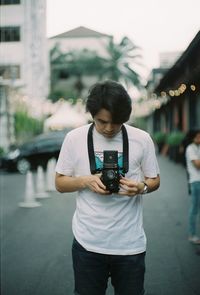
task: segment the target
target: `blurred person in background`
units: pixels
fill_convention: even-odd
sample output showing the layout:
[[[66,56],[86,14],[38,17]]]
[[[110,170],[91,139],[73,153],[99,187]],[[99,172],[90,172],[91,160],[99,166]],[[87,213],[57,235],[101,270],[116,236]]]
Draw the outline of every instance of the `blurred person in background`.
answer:
[[[132,108],[131,98],[123,86],[116,82],[108,80],[94,85],[89,92],[86,108],[91,114],[94,122],[71,131],[67,135],[63,143],[56,167],[56,187],[59,192],[78,192],[76,200],[76,208],[73,218],[72,226],[74,237],[72,248],[72,253],[75,283],[74,295],[105,295],[109,276],[116,295],[144,295],[144,284],[146,241],[146,237],[143,227],[142,204],[143,195],[157,189],[160,183],[159,170],[153,142],[148,133],[137,128],[124,124],[129,119]],[[119,191],[111,192],[101,177],[103,173],[105,150],[110,152],[114,150],[118,152],[116,159],[115,167],[123,167],[124,159],[128,155],[127,163],[129,167],[119,179]],[[95,164],[98,169],[102,170],[102,174],[92,174],[90,153],[88,147],[92,140]],[[124,148],[124,131],[127,135],[128,151]],[[108,180],[111,175],[107,173]],[[89,131],[92,137],[89,139]]]
[[[187,144],[185,156],[186,156],[186,164],[188,176],[189,186],[189,191],[191,196],[189,212],[189,238],[188,238],[191,243],[198,244],[200,245],[200,239],[197,235],[197,225],[198,215],[200,211],[200,130],[192,130],[188,132],[187,139]]]

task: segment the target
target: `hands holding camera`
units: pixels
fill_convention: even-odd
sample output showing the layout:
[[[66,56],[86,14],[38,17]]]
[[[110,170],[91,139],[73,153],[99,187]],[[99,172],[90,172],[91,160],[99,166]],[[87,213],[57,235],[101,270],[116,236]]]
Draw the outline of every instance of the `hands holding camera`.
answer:
[[[120,196],[121,195],[134,196],[138,194],[143,193],[144,188],[145,186],[144,182],[138,182],[131,179],[128,179],[122,176],[121,175],[120,184],[120,188],[123,189],[119,191]]]
[[[144,183],[142,182],[138,182],[121,176],[119,182],[119,191],[114,193],[118,193],[120,195],[124,195],[132,197],[138,194],[142,193],[142,192],[144,188]],[[107,195],[112,193],[111,191],[107,190],[105,185],[103,183],[101,178],[101,174],[94,174],[96,175],[85,176],[84,179],[85,187],[89,188],[92,191],[100,194]]]
[[[84,187],[86,187],[90,189],[92,191],[101,194],[110,194],[110,191],[106,190],[106,186],[103,183],[100,178],[101,176],[101,174],[96,174],[94,175],[84,176],[83,179],[84,183]]]

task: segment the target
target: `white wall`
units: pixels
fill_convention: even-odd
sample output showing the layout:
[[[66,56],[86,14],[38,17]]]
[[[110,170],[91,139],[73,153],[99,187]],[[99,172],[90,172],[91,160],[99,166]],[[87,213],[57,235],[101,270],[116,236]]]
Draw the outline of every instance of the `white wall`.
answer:
[[[22,25],[23,23],[24,10],[22,5],[18,4],[20,5],[4,5],[0,6],[1,8],[1,22],[0,20],[1,26],[19,25]]]
[[[22,93],[35,99],[47,97],[49,90],[49,66],[48,51],[46,35],[46,0],[21,0],[21,4],[17,5],[0,5],[0,13],[1,17],[0,24],[2,26],[20,26],[20,42],[4,42],[0,43],[0,65],[19,65],[21,77],[15,83],[22,85]]]
[[[46,33],[46,0],[21,0],[21,3],[16,5],[0,5],[0,26],[20,26],[20,41],[14,42],[0,42],[0,65],[7,65],[5,66],[15,65],[20,66],[20,79],[7,79],[0,77],[0,83],[1,87],[0,96],[0,136],[1,140],[0,145],[7,150],[10,144],[13,143],[13,128],[12,111],[9,106],[12,102],[13,97],[12,92],[13,87],[19,89],[21,94],[30,97],[34,101],[47,98],[49,90],[49,68],[48,51]],[[9,91],[5,91],[8,87]],[[5,104],[6,106],[6,113],[5,110]]]

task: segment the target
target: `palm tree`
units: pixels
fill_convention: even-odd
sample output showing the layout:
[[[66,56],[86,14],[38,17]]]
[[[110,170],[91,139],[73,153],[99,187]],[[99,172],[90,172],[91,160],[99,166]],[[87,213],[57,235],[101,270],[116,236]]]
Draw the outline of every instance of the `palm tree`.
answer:
[[[138,70],[133,69],[133,66],[141,66],[140,62],[141,56],[138,52],[140,48],[133,44],[133,42],[127,37],[123,37],[119,44],[115,44],[112,38],[107,47],[108,57],[104,61],[104,75],[113,80],[118,81],[123,81],[127,84],[131,84],[136,87],[140,88],[141,84],[141,78],[137,71]]]
[[[61,52],[58,46],[56,46],[52,49],[50,53],[51,67],[51,78],[52,86],[51,88],[53,93],[54,86],[59,79],[59,74],[60,76],[62,72],[66,77],[75,77],[76,80],[73,86],[76,92],[76,97],[81,97],[82,92],[85,87],[83,81],[83,77],[88,76],[95,76],[100,79],[111,79],[117,81],[124,82],[128,85],[132,85],[140,89],[141,83],[141,78],[137,71],[133,69],[133,66],[139,65],[139,61],[142,55],[138,54],[139,47],[135,46],[132,41],[128,37],[124,37],[119,44],[115,44],[112,38],[106,48],[107,50],[107,57],[101,57],[94,51],[89,50],[85,49],[80,51],[73,51],[65,53]]]
[[[65,61],[65,55],[60,49],[58,44],[56,44],[50,51],[50,57],[49,55],[50,61],[51,81],[50,86],[51,90],[50,97],[52,100],[56,100],[59,99],[54,97],[55,93],[57,93],[58,94],[56,90],[57,81],[59,80],[60,71],[63,70],[65,70],[65,65],[64,67]],[[62,92],[61,91],[59,96],[62,96]]]
[[[79,50],[71,51],[66,53],[62,53],[57,45],[50,51],[51,73],[51,97],[54,92],[55,88],[60,77],[63,76],[71,78],[75,77],[76,79],[73,86],[77,97],[81,97],[82,92],[85,87],[83,80],[83,76],[90,76],[94,75],[98,77],[101,77],[104,70],[103,65],[103,59],[97,55],[95,51],[85,49],[78,51]]]

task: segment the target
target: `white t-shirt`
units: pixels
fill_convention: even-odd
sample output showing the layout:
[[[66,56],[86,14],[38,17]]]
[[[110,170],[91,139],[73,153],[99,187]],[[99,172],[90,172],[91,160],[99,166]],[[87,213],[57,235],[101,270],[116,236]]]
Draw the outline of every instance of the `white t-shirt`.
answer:
[[[88,189],[79,190],[76,200],[76,209],[73,217],[72,226],[73,233],[78,242],[86,249],[93,252],[106,254],[127,255],[142,253],[146,250],[146,238],[143,227],[142,196],[139,195],[135,197],[121,196],[117,194],[107,195],[101,195],[93,192]],[[158,165],[155,154],[154,145],[148,133],[139,129],[125,125],[128,135],[129,143],[129,170],[125,177],[138,181],[142,180],[146,176],[151,178],[156,177],[159,173]],[[90,124],[76,129],[68,133],[63,143],[55,171],[64,175],[72,176],[91,175],[90,170],[87,143],[87,135]],[[112,138],[106,138],[97,132],[94,127],[93,136],[94,148],[96,156],[101,159],[102,150],[118,150],[120,158],[122,151],[122,131]]]
[[[192,182],[200,181],[200,170],[196,168],[194,164],[191,162],[194,160],[199,160],[200,158],[200,145],[197,145],[193,143],[186,148],[186,160],[187,168],[189,176],[189,183],[194,183]]]

